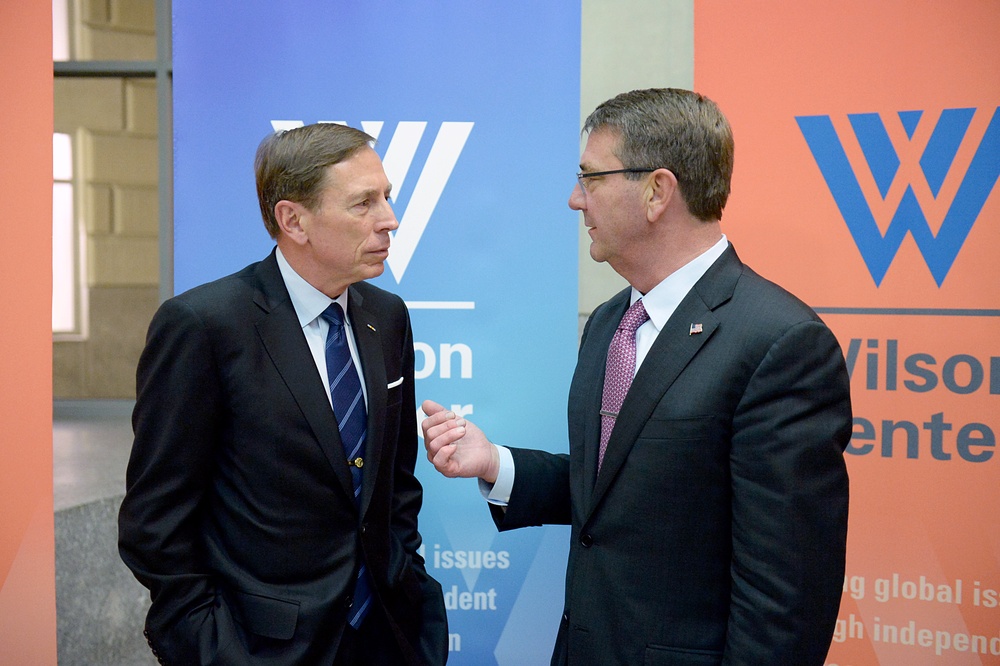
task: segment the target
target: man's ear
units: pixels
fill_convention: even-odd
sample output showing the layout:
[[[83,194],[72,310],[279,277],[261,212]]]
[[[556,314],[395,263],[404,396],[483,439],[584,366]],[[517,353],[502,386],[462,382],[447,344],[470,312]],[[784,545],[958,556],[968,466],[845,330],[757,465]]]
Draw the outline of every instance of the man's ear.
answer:
[[[308,214],[308,209],[296,202],[281,200],[275,206],[274,212],[277,223],[283,235],[298,244],[303,244],[308,241],[307,224],[303,223]]]
[[[667,209],[675,197],[679,197],[678,183],[675,174],[668,169],[661,168],[652,173],[647,185],[646,196],[647,219],[651,222],[660,218]]]

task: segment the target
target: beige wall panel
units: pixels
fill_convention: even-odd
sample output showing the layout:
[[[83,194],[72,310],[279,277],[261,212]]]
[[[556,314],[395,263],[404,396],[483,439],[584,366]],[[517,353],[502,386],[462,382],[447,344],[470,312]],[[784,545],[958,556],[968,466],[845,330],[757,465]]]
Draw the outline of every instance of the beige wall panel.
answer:
[[[159,274],[159,247],[157,238],[141,239],[131,238],[127,239],[118,236],[90,237],[88,244],[88,283],[91,288],[102,286],[138,286],[157,285]],[[91,303],[91,340],[95,341],[99,338],[96,323],[99,318]]]
[[[156,80],[141,80],[133,79],[125,81],[126,119],[126,126],[129,132],[151,136],[156,136],[158,129]]]
[[[120,79],[78,78],[56,77],[54,81],[54,127],[56,132],[71,133],[78,128],[84,128],[94,131],[114,132],[125,128],[122,84]]]
[[[75,342],[54,342],[53,347],[53,393],[56,398],[87,398],[84,371],[84,345]]]
[[[638,88],[669,87],[691,88],[693,84],[694,0],[582,0],[581,71],[581,123],[597,105],[621,92]],[[590,241],[583,227],[581,214],[579,241],[579,306],[581,315],[587,315],[627,284],[606,264],[597,264],[589,256]],[[560,193],[568,200],[570,192]]]
[[[154,239],[158,237],[159,226],[158,217],[158,192],[156,188],[142,187],[120,187],[115,189],[114,204],[114,231],[124,237],[134,237]]]
[[[135,371],[139,356],[144,345],[146,330],[158,303],[158,288],[100,288],[91,290],[92,329],[90,342],[86,347],[85,369],[88,397],[135,399]]]
[[[115,27],[119,28],[143,31],[151,35],[155,33],[155,26],[156,6],[154,0],[111,0],[109,4],[110,8],[110,23]]]
[[[82,220],[88,235],[96,234],[101,235],[111,233],[113,229],[112,222],[112,189],[109,185],[86,185],[83,194],[83,201]]]
[[[156,40],[155,35],[97,28],[85,27],[80,30],[80,38],[78,59],[91,60],[156,60]]]
[[[79,21],[84,24],[103,25],[108,23],[110,19],[110,8],[107,0],[76,0],[76,14],[79,18]]]
[[[150,320],[158,302],[159,258],[157,108],[156,82],[152,79],[55,77],[54,86],[55,130],[77,133],[78,215],[86,231],[84,317],[89,323],[84,337],[53,343],[53,390],[55,398],[134,398],[135,364]],[[152,0],[69,0],[74,60],[156,60],[156,2]]]
[[[156,138],[117,136],[94,134],[90,138],[90,144],[86,156],[88,167],[88,177],[91,182],[154,186],[158,185],[157,142]]]

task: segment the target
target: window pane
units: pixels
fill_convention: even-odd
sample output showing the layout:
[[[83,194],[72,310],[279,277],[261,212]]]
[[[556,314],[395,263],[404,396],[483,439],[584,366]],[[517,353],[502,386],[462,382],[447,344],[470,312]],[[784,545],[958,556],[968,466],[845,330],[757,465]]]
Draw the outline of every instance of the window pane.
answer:
[[[53,0],[52,4],[53,26],[53,61],[62,61],[69,60],[69,37],[68,14],[68,0]]]
[[[72,144],[70,134],[55,133],[53,136],[53,179],[59,181],[67,181],[71,180],[73,175],[72,154]]]
[[[52,320],[53,332],[76,332],[76,280],[77,276],[75,250],[73,215],[73,186],[69,183],[53,183],[53,302]]]

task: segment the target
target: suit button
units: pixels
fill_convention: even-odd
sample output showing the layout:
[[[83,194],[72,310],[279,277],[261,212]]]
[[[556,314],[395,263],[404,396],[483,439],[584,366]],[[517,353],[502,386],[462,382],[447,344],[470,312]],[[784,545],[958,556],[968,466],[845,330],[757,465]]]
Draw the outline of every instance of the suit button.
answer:
[[[353,597],[349,595],[345,598],[344,602],[345,608],[349,610],[353,605]]]
[[[366,524],[362,524],[360,528],[360,530],[361,534],[365,534],[367,529],[367,528]]]
[[[580,538],[580,543],[584,548],[588,548],[592,546],[594,542],[592,535],[588,534],[583,534]]]

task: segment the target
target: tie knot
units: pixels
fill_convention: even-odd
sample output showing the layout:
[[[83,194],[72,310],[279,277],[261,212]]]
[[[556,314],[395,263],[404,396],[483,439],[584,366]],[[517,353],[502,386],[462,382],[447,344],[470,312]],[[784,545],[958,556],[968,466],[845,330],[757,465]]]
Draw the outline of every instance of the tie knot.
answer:
[[[320,315],[323,319],[327,321],[332,328],[342,328],[344,324],[344,313],[342,307],[337,301],[329,305]]]
[[[627,310],[619,325],[619,329],[628,331],[633,333],[644,323],[649,319],[648,314],[645,309],[641,299],[639,299]]]

